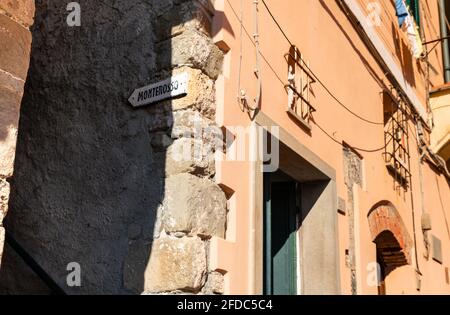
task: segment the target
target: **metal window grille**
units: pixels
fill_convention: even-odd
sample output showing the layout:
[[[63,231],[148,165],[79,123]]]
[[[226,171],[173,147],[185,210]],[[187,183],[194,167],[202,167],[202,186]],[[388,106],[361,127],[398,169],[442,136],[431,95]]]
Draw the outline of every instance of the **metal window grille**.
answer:
[[[405,193],[409,188],[411,175],[410,170],[409,128],[408,123],[411,116],[407,105],[400,96],[396,97],[391,93],[386,93],[389,94],[385,98],[385,121],[385,150],[384,154],[386,166],[393,176],[394,178],[394,189],[398,191],[402,189]]]
[[[300,122],[303,127],[309,131],[311,130],[310,122],[312,118],[312,114],[316,111],[311,102],[311,95],[313,95],[312,88],[312,84],[316,82],[313,75],[308,71],[309,63],[304,61],[303,56],[297,47],[293,46],[290,49],[289,53],[285,54],[285,58],[288,66],[288,83],[284,86],[288,95],[288,107],[287,112],[293,117]]]

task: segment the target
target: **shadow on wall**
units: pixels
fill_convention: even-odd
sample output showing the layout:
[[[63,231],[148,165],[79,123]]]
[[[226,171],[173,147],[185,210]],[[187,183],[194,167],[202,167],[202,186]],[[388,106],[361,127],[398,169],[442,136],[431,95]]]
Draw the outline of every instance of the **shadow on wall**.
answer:
[[[416,84],[415,80],[414,61],[411,51],[410,47],[408,45],[405,41],[405,39],[401,37],[399,32],[403,32],[398,26],[397,24],[393,23],[391,25],[391,30],[395,45],[395,53],[401,64],[402,71],[405,78],[408,83],[414,87]],[[418,71],[422,71],[419,63],[417,63],[418,67]]]
[[[172,103],[168,101],[135,110],[126,101],[134,89],[168,77],[171,73],[171,50],[158,42],[171,37],[171,21],[155,15],[166,10],[175,10],[170,2],[133,0],[108,2],[81,0],[81,27],[68,27],[67,20],[66,1],[37,0],[35,22],[32,31],[31,62],[22,102],[17,149],[9,212],[5,220],[6,229],[66,293],[127,294],[141,293],[144,289],[144,274],[150,254],[152,241],[159,230],[157,223],[158,210],[164,197],[166,149],[170,141],[172,121]],[[22,260],[11,247],[5,246],[0,273],[0,294],[53,293]],[[81,268],[82,287],[67,287],[67,265],[75,261]]]
[[[338,20],[329,6],[324,0],[318,0],[325,11],[334,22],[340,30],[347,41],[354,51],[358,56],[360,60],[371,76],[377,83],[382,89],[388,89],[383,80],[379,76],[375,70],[370,64],[361,51],[356,47],[354,42],[342,25]]]

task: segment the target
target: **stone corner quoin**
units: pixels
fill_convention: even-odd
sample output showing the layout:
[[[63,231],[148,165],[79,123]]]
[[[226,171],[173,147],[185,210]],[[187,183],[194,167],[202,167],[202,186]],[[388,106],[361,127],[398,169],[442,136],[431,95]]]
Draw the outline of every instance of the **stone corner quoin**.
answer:
[[[152,243],[150,258],[144,276],[144,293],[154,294],[187,293],[200,293],[219,294],[223,293],[223,276],[220,272],[210,269],[208,263],[209,241],[211,237],[225,237],[227,202],[225,194],[214,181],[214,150],[207,151],[200,161],[195,160],[183,161],[174,160],[171,156],[172,151],[181,146],[192,145],[197,141],[202,141],[201,145],[211,145],[206,137],[194,138],[195,134],[182,131],[193,130],[193,120],[200,120],[203,126],[219,128],[215,124],[215,81],[220,74],[223,60],[223,53],[214,43],[209,35],[211,15],[205,8],[205,1],[171,1],[159,9],[165,9],[158,18],[171,29],[170,38],[164,38],[155,30],[160,41],[156,46],[157,58],[157,67],[166,72],[164,61],[169,51],[171,56],[172,76],[185,72],[189,75],[188,94],[184,97],[170,100],[174,125],[170,135],[159,130],[150,131],[153,149],[166,152],[165,188],[158,218],[156,236]],[[131,272],[125,271],[125,276]]]

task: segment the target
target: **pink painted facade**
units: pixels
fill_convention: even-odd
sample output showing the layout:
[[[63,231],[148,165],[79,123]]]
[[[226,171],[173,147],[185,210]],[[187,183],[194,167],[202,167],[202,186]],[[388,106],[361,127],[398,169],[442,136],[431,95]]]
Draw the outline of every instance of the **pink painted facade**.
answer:
[[[234,126],[264,125],[269,121],[284,131],[322,163],[335,172],[333,202],[330,207],[338,227],[336,233],[317,230],[318,238],[336,239],[338,246],[336,257],[338,268],[337,293],[378,294],[382,284],[371,281],[377,258],[376,235],[387,231],[393,234],[406,258],[384,277],[384,294],[450,294],[448,271],[450,267],[450,191],[448,171],[433,160],[434,155],[427,150],[422,161],[420,155],[424,147],[418,145],[423,137],[428,142],[433,129],[429,92],[444,83],[441,45],[430,52],[427,58],[416,59],[412,56],[407,36],[398,26],[394,1],[349,0],[345,1],[323,0],[256,1],[258,9],[255,15],[253,1],[216,0],[213,32],[216,44],[226,51],[223,72],[216,83],[218,124],[236,135]],[[226,294],[257,294],[263,292],[263,200],[262,175],[258,175],[258,162],[224,160],[217,163],[216,181],[228,192],[229,205],[227,238],[212,238],[211,268],[225,271]],[[409,114],[407,121],[409,152],[409,178],[405,188],[399,186],[399,180],[386,166],[385,132],[389,127],[385,115],[387,91],[393,91],[394,97],[400,94]],[[316,80],[309,86],[309,102],[315,110],[306,129],[301,121],[287,111],[289,94],[284,87],[288,82],[288,62],[285,58],[291,47],[281,29],[292,44],[296,46],[309,68]],[[420,1],[421,30],[423,42],[440,38],[439,9],[437,0]],[[361,181],[348,181],[347,161],[343,152],[346,146],[361,163]],[[309,293],[302,289],[302,258],[297,257],[298,293]],[[261,150],[248,139],[244,142],[248,152]],[[372,213],[379,204],[388,205],[391,210]],[[298,243],[302,246],[302,227],[297,230]],[[244,96],[249,110],[244,109],[238,95]],[[260,104],[256,104],[259,87],[258,76],[261,80]],[[251,108],[255,106],[260,106],[256,114]],[[346,209],[338,211],[343,203]],[[243,140],[236,136],[235,143]]]

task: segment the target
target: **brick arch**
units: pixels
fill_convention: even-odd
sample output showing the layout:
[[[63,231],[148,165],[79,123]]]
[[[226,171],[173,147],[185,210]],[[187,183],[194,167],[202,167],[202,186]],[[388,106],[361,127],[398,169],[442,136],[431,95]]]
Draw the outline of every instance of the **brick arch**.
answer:
[[[387,251],[387,255],[396,255],[397,262],[396,263],[398,266],[406,264],[411,264],[411,251],[413,244],[402,218],[393,204],[387,201],[383,201],[376,204],[368,213],[368,220],[373,243],[377,243],[377,247],[384,247],[388,250],[391,245],[391,252]],[[386,241],[386,237],[379,237],[385,235],[388,231],[395,239],[395,241]],[[391,244],[397,244],[396,247]]]

